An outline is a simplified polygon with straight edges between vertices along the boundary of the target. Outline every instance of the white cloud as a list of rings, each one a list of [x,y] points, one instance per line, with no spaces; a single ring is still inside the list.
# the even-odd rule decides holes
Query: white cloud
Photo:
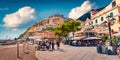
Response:
[[[15,29],[16,31],[16,27],[17,28],[22,24],[26,23],[34,19],[35,17],[35,9],[32,8],[28,6],[25,7],[21,8],[18,10],[18,11],[11,14],[7,14],[4,18],[3,20],[4,24],[3,26],[7,28],[13,28],[13,31]]]
[[[95,3],[92,3],[88,0],[86,1],[79,7],[73,8],[69,14],[69,16],[68,17],[73,19],[77,19],[81,16],[89,11],[93,8],[94,4]]]
[[[18,31],[20,29],[14,28],[13,27],[12,31]]]

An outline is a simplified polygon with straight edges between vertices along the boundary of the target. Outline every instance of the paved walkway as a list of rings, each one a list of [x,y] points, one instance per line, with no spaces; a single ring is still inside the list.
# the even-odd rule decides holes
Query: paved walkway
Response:
[[[114,55],[115,56],[109,55],[110,56],[103,54],[98,54],[96,51],[96,47],[75,47],[66,45],[62,45],[60,50],[50,51],[38,51],[37,50],[36,55],[38,59],[39,60],[120,60],[120,58],[118,56]]]
[[[17,50],[16,45],[8,45],[4,46],[0,46],[0,60],[37,60],[37,57],[36,59],[35,54],[36,50],[34,45],[29,45],[29,50],[25,50],[30,52],[29,53],[29,54],[24,53],[23,51],[23,47],[24,46],[20,45],[19,50],[19,57],[21,58],[17,58],[17,52],[16,54]]]

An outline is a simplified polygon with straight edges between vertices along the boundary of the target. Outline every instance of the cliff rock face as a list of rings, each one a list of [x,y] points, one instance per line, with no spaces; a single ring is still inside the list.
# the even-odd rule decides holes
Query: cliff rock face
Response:
[[[58,14],[54,14],[56,15],[50,16],[47,18],[43,20],[40,20],[40,22],[36,23],[28,29],[27,30],[27,31],[20,35],[20,37],[25,38],[29,38],[31,36],[39,36],[43,38],[55,38],[54,32],[47,29],[50,28],[54,28],[61,23],[63,23],[67,20],[66,19],[63,15]]]

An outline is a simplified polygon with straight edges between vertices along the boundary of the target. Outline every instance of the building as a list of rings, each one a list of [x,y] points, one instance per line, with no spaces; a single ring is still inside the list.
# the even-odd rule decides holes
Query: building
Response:
[[[120,32],[120,1],[118,0],[112,0],[110,4],[108,6],[98,9],[94,9],[90,11],[90,17],[86,17],[86,15],[85,15],[81,17],[80,18],[84,17],[83,18],[87,20],[85,21],[82,29],[83,31],[84,29],[84,33],[87,37],[92,35],[93,37],[93,35],[96,36],[100,36],[107,35],[108,37],[109,33],[108,22],[110,22],[112,35],[113,35]],[[85,17],[87,18],[84,18]]]
[[[111,27],[112,31],[119,32],[120,30],[120,15],[119,17],[120,11],[120,1],[118,0],[112,0],[112,1],[109,5],[105,7],[101,10],[100,11],[92,10],[91,13],[91,22],[88,23],[94,25],[92,26],[99,25],[100,25],[104,23],[104,22],[108,22],[108,20],[111,20]],[[115,18],[115,20],[112,20],[112,18]],[[109,18],[106,17],[109,16]],[[118,15],[118,16],[117,17],[117,15]],[[107,28],[107,27],[106,26],[106,28]]]

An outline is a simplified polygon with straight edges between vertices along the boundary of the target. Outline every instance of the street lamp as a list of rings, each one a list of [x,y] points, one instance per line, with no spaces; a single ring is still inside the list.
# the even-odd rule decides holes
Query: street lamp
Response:
[[[108,26],[109,34],[110,42],[110,46],[112,46],[112,36],[111,33],[112,35],[111,30],[111,24],[110,20],[115,20],[116,19],[108,15],[106,18],[107,18],[108,22]],[[110,18],[111,18],[112,19],[110,19]]]

